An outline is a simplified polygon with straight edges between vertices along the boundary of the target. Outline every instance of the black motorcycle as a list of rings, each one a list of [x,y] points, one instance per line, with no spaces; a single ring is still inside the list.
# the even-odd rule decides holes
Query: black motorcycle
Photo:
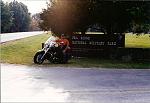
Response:
[[[57,42],[52,42],[49,44],[45,44],[43,49],[38,51],[35,55],[34,58],[34,63],[37,64],[41,64],[46,60],[48,60],[52,63],[67,63],[68,61],[71,57],[72,56],[68,53],[67,53],[64,55],[62,48],[63,48],[61,44],[60,46]]]

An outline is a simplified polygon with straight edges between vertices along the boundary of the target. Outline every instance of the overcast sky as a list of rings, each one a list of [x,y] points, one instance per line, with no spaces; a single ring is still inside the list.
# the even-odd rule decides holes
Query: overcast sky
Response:
[[[49,0],[16,0],[16,1],[21,2],[27,6],[30,13],[33,14],[41,12],[43,8],[47,8],[46,2],[49,2]],[[14,1],[15,0],[3,0],[1,1],[8,2]]]

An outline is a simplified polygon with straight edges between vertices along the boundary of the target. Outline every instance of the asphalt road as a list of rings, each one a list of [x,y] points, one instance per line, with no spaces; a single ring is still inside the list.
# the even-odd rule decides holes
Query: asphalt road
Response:
[[[9,41],[23,38],[31,36],[38,35],[44,33],[43,31],[35,31],[33,32],[22,32],[10,33],[6,33],[0,34],[1,38],[1,43]]]
[[[141,70],[137,69],[118,69],[96,68],[74,68],[66,67],[68,68],[58,67],[53,67],[33,66],[29,66],[9,64],[1,64],[1,98],[2,102],[20,102],[18,103],[27,102],[47,102],[52,103],[56,102],[67,103],[150,103],[150,69],[145,69]]]

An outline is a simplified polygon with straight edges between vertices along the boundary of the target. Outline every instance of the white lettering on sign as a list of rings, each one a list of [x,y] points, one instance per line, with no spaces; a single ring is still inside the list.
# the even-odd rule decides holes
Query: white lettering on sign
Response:
[[[75,40],[88,40],[89,42],[90,38],[91,37],[82,36],[80,37],[76,36],[72,36],[72,39]]]
[[[116,45],[116,42],[107,42],[107,45]]]
[[[106,43],[104,42],[96,42],[92,41],[88,43],[91,45],[104,45]]]
[[[89,45],[87,44],[92,45],[98,45],[102,46],[105,45],[105,42],[103,41],[99,42],[89,41],[91,42],[81,41],[77,40],[79,41],[72,41],[72,44],[76,44],[85,45]],[[106,42],[106,46],[107,45],[112,46],[116,46],[117,45],[116,42]]]
[[[72,44],[85,44],[86,45],[87,44],[86,41],[72,41]]]
[[[81,40],[90,40],[90,37],[81,37]]]
[[[72,36],[73,41],[74,40],[78,40],[78,37],[76,36]]]

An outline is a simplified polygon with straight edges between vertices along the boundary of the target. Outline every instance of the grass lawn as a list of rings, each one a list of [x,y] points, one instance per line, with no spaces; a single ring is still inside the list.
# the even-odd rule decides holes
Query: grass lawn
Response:
[[[33,57],[37,50],[41,49],[41,43],[46,41],[49,36],[48,34],[43,34],[41,35],[35,36],[22,39],[14,41],[6,42],[8,43],[1,44],[1,61],[4,62],[10,63],[25,64],[32,64]]]
[[[27,65],[35,65],[33,62],[33,57],[37,50],[41,49],[41,43],[46,41],[47,39],[50,35],[48,34],[41,34],[41,35],[30,37],[22,39],[1,44],[1,48],[0,46],[1,52],[1,62],[6,63],[24,64]],[[143,62],[139,63],[132,62],[126,63],[128,62],[124,62],[113,60],[107,60],[96,58],[92,59],[92,58],[74,58],[70,60],[68,64],[51,64],[46,62],[43,64],[41,65],[52,66],[56,66],[73,67],[95,67],[120,68],[150,68],[150,64],[148,63]],[[136,38],[136,35],[131,36],[130,34],[126,35],[126,47],[130,47],[134,46],[135,47],[139,47],[150,48],[150,37],[147,35],[146,35]],[[131,42],[132,39],[135,42]],[[136,40],[140,40],[140,42],[138,41]],[[142,38],[143,40],[139,39]]]
[[[128,49],[128,47],[131,48],[150,48],[150,34],[145,34],[147,35],[142,34],[138,36],[139,35],[128,33],[127,33],[125,37],[126,37],[125,40],[125,45]]]

